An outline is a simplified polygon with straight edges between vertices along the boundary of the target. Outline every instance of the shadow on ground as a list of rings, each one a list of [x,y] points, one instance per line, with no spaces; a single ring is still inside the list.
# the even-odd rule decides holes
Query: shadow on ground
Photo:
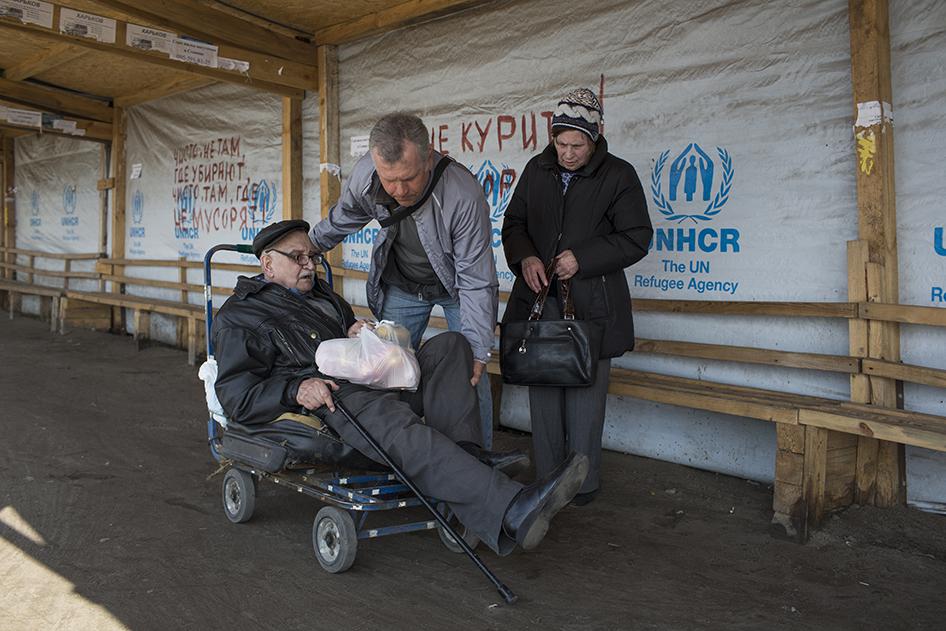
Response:
[[[498,595],[465,558],[446,551],[431,531],[362,542],[354,568],[341,576],[323,573],[310,551],[310,527],[319,504],[270,485],[260,485],[256,516],[245,525],[229,524],[220,506],[220,476],[207,480],[215,468],[207,451],[201,384],[181,351],[154,346],[137,353],[128,338],[84,331],[55,336],[37,319],[0,321],[0,567],[3,628],[134,629],[720,629],[905,629],[942,628],[946,611],[946,520],[906,509],[851,509],[836,516],[804,546],[769,536],[771,489],[763,485],[641,458],[607,452],[604,461],[605,488],[591,506],[563,510],[539,549],[502,558],[482,550],[482,557],[521,598],[516,606],[502,606]],[[526,437],[501,432],[498,444],[528,446]]]

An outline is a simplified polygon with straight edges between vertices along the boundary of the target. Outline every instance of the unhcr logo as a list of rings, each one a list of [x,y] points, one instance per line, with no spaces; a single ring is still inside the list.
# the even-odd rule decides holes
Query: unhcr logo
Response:
[[[482,187],[490,209],[491,224],[501,223],[507,208],[511,200],[517,175],[516,171],[504,163],[499,167],[495,166],[489,159],[483,161],[477,170],[470,164],[469,169],[473,174]],[[492,247],[496,248],[501,247],[501,228],[491,227],[491,239]]]
[[[697,143],[691,142],[671,159],[672,153],[670,149],[661,153],[655,163],[651,179],[651,194],[654,205],[664,220],[680,224],[688,220],[698,225],[714,220],[730,199],[735,171],[731,154],[723,147],[716,147],[716,160]],[[693,252],[739,252],[739,230],[732,228],[657,228],[650,248],[660,251]]]
[[[70,215],[75,214],[77,203],[76,185],[64,185],[63,194],[63,206],[65,214]]]
[[[143,218],[143,195],[140,190],[136,190],[132,198],[132,218],[134,223],[140,224]]]
[[[135,225],[129,228],[129,235],[133,238],[144,238],[146,234],[146,228],[140,225],[143,219],[143,211],[144,199],[143,194],[140,190],[136,190],[132,197],[132,220]]]
[[[63,190],[63,209],[65,214],[61,219],[62,226],[75,226],[79,225],[79,217],[75,216],[77,204],[77,199],[76,186],[66,184]]]

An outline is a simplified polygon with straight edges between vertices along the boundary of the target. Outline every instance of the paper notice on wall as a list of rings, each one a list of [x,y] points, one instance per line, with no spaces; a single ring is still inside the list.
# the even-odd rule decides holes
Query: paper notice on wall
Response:
[[[60,32],[72,36],[88,38],[104,43],[113,44],[116,39],[116,20],[88,13],[65,8],[60,9]]]
[[[893,123],[892,107],[888,102],[874,101],[857,103],[857,118],[855,124],[855,128],[868,127],[886,122]]]
[[[214,68],[218,67],[218,47],[210,44],[183,38],[177,37],[172,40],[170,57],[175,60],[202,66]]]
[[[141,176],[143,164],[141,163],[134,163],[131,168],[129,179],[139,179]]]
[[[129,23],[127,24],[126,39],[126,45],[135,48],[146,51],[158,51],[170,55],[173,40],[178,37],[176,33],[136,25]]]
[[[0,0],[0,17],[4,17],[18,20],[25,24],[34,24],[51,29],[53,24],[53,4],[36,0]]]
[[[247,61],[237,59],[222,57],[218,57],[217,62],[217,67],[221,69],[235,71],[244,73],[249,71],[250,63]]]
[[[368,134],[363,136],[352,136],[350,142],[350,155],[353,157],[359,157],[367,153],[369,149],[369,138]]]
[[[52,127],[65,133],[69,133],[71,134],[75,132],[77,128],[77,122],[72,120],[62,119],[57,119],[52,122]]]
[[[6,119],[9,124],[27,127],[42,128],[42,112],[33,110],[26,110],[14,108],[7,108],[6,113]]]

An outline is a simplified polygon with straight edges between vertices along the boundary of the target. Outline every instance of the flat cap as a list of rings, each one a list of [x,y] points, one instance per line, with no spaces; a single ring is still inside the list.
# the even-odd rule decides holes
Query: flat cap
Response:
[[[288,233],[299,230],[307,232],[310,230],[310,224],[303,220],[284,220],[265,227],[254,237],[252,245],[253,251],[259,259],[262,253],[268,246],[277,241]]]

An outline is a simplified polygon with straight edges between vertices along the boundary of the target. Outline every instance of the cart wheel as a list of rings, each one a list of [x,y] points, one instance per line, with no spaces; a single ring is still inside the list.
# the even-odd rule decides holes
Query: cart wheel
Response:
[[[461,524],[446,504],[441,502],[437,505],[437,509],[447,520],[466,542],[471,549],[475,549],[479,543],[479,538],[472,533],[467,531],[466,527]],[[460,554],[464,551],[454,539],[438,522],[437,527],[438,534],[445,547],[452,552]]]
[[[252,516],[255,508],[256,482],[252,475],[247,472],[234,468],[230,468],[225,475],[223,482],[223,504],[226,515],[231,522],[240,523],[248,521]]]
[[[312,537],[314,552],[322,568],[330,573],[340,573],[349,569],[354,562],[357,551],[358,541],[353,519],[349,513],[333,506],[325,506],[317,514],[314,521],[312,532]]]

